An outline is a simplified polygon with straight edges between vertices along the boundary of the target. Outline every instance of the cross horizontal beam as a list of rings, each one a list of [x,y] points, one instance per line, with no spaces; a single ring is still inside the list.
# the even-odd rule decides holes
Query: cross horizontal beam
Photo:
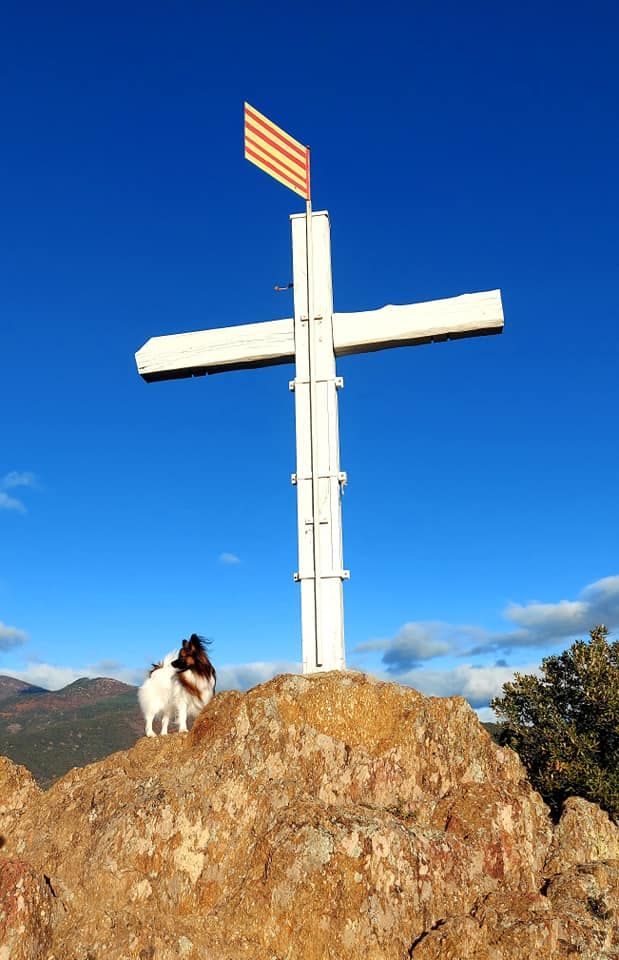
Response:
[[[502,332],[504,323],[500,291],[495,290],[409,305],[389,305],[377,310],[352,313],[333,313],[334,354],[341,356],[384,349]],[[137,370],[146,382],[203,375],[232,370],[295,362],[294,320],[290,318],[150,338],[136,354]]]

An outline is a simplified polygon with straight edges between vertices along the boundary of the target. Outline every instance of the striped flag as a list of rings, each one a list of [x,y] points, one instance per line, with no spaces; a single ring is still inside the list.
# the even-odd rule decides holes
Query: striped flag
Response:
[[[244,111],[245,158],[308,201],[310,198],[310,173],[309,148],[297,141],[249,104],[245,102]]]

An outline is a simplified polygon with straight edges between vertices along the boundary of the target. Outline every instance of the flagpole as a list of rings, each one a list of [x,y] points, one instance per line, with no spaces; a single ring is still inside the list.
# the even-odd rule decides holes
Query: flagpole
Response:
[[[307,196],[306,203],[306,243],[308,330],[309,348],[310,412],[311,453],[312,469],[312,509],[314,588],[314,621],[316,664],[319,668],[323,662],[322,626],[321,565],[320,537],[319,464],[319,451],[316,359],[317,355],[317,336],[314,303],[313,250],[312,212],[311,194]],[[307,175],[308,195],[310,182],[309,169],[309,147],[307,161]]]

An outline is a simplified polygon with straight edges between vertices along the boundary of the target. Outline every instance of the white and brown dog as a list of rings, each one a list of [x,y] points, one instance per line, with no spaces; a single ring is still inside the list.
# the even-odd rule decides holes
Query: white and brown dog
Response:
[[[188,640],[183,640],[180,650],[169,653],[161,662],[154,664],[148,677],[138,691],[138,699],[145,721],[145,732],[148,737],[156,736],[152,721],[161,714],[161,735],[167,734],[170,720],[176,717],[180,732],[187,732],[187,720],[196,716],[210,701],[214,694],[216,682],[216,672],[206,652],[204,639],[193,633]]]

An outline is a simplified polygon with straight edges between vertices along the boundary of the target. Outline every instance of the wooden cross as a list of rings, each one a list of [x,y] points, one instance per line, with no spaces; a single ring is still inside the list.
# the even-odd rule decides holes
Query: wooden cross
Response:
[[[304,673],[345,668],[343,601],[342,581],[350,577],[343,565],[341,511],[341,492],[347,479],[339,463],[338,389],[344,384],[336,374],[336,357],[388,348],[502,332],[503,316],[499,290],[410,305],[392,306],[360,313],[333,313],[329,215],[325,212],[312,212],[308,203],[308,214],[292,215],[294,318],[268,321],[152,338],[136,353],[138,372],[147,381],[196,376],[223,371],[295,362],[295,379],[288,384],[295,395],[296,437],[296,472],[291,478],[297,489],[298,545],[298,571],[294,576],[301,588],[302,659]]]

